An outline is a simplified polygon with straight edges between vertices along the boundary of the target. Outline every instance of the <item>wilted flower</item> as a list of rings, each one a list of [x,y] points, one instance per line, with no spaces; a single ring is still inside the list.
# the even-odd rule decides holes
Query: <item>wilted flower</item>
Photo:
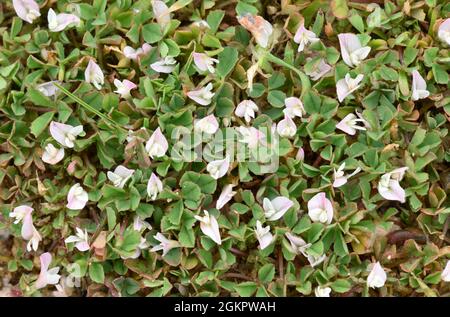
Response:
[[[216,203],[216,209],[220,210],[226,203],[228,203],[236,193],[237,192],[232,191],[232,188],[235,186],[232,184],[228,184],[224,186],[222,191]]]
[[[297,132],[297,128],[294,122],[291,118],[291,117],[285,114],[284,119],[278,122],[277,126],[277,130],[278,134],[282,137],[290,138],[294,136]]]
[[[263,132],[253,127],[249,127],[241,126],[237,128],[237,129],[241,137],[240,137],[238,141],[242,143],[248,144],[248,148],[251,149],[255,149],[260,144],[264,144],[266,136]]]
[[[289,116],[291,118],[299,117],[301,118],[305,113],[304,107],[302,102],[299,98],[293,97],[289,97],[284,100],[285,106],[286,107],[283,111],[285,115]]]
[[[100,67],[91,59],[89,62],[87,67],[85,71],[85,82],[93,84],[96,89],[100,90],[103,87],[101,87],[104,83],[104,75]]]
[[[153,132],[153,133],[147,142],[145,148],[147,152],[152,159],[155,157],[160,157],[164,156],[168,149],[168,144],[167,140],[163,134],[162,133],[159,127]]]
[[[216,118],[213,114],[211,114],[199,120],[195,120],[194,125],[194,129],[196,132],[209,134],[211,135],[216,133],[219,128],[219,124]]]
[[[307,257],[309,264],[310,262],[311,267],[315,267],[321,263],[327,258],[325,254],[322,255],[317,257],[313,255],[308,255]]]
[[[76,127],[69,125],[52,121],[49,128],[51,136],[59,143],[65,147],[69,148],[73,148],[75,139],[79,135],[83,132],[83,125],[75,126]]]
[[[341,102],[348,96],[360,87],[360,83],[364,77],[364,75],[360,74],[355,77],[357,78],[352,79],[349,73],[347,73],[344,78],[340,79],[336,84],[337,95],[339,102]]]
[[[447,260],[446,266],[445,267],[441,274],[441,279],[446,282],[450,282],[450,260]]]
[[[68,203],[67,203],[66,207],[73,210],[79,210],[83,209],[88,201],[88,193],[77,183],[71,187],[68,193],[67,198]]]
[[[305,70],[305,72],[312,80],[316,81],[318,80],[326,74],[333,68],[323,60],[325,59],[321,59],[316,63],[314,64],[314,68],[311,70]]]
[[[303,51],[306,46],[310,43],[314,43],[318,41],[319,41],[319,39],[313,31],[308,30],[304,27],[304,23],[302,22],[297,30],[295,35],[294,38],[294,42],[299,44],[298,48],[298,52],[299,52]]]
[[[438,31],[438,35],[439,39],[445,43],[450,46],[450,18],[448,18],[442,22],[439,27]]]
[[[13,6],[16,13],[18,17],[25,21],[29,23],[33,23],[33,21],[41,15],[40,12],[39,6],[36,2],[35,0],[13,0]]]
[[[151,230],[152,228],[152,226],[147,222],[141,219],[141,217],[137,215],[135,215],[133,219],[133,229],[136,231],[142,232],[146,230],[145,229]]]
[[[219,245],[221,245],[221,238],[219,228],[219,226],[216,218],[208,213],[208,211],[204,210],[204,212],[205,216],[201,217],[202,216],[195,215],[195,219],[196,219],[201,222],[200,223],[200,228],[203,233],[210,238]]]
[[[257,62],[247,69],[246,75],[248,83],[248,87],[247,87],[250,92],[252,91],[253,87],[253,80],[259,68],[259,64]]]
[[[300,237],[296,236],[289,232],[284,233],[288,239],[290,243],[291,252],[295,253],[296,254],[301,254],[306,257],[309,255],[305,252],[311,245],[311,243],[307,243]]]
[[[269,41],[269,39],[273,32],[273,28],[270,23],[260,16],[248,13],[243,16],[237,18],[239,23],[249,31],[250,31],[259,45],[264,48],[267,48]]]
[[[170,73],[174,70],[177,65],[177,61],[171,56],[166,56],[166,57],[159,60],[151,64],[150,67],[155,71],[161,73]]]
[[[230,166],[230,161],[228,156],[226,156],[225,159],[221,160],[216,160],[212,161],[208,164],[206,169],[214,179],[218,179],[225,175],[227,173]]]
[[[240,102],[236,108],[235,113],[238,117],[244,117],[246,122],[249,123],[253,117],[254,119],[255,117],[255,112],[258,111],[258,107],[253,101],[249,100],[244,100]]]
[[[348,179],[361,171],[361,168],[359,167],[352,173],[346,176],[344,173],[345,166],[345,162],[339,166],[338,170],[334,169],[334,178],[333,187],[337,188],[342,186],[347,183]]]
[[[108,179],[112,182],[114,186],[119,188],[123,188],[125,184],[132,176],[134,172],[134,170],[133,169],[129,169],[121,165],[120,165],[115,168],[114,172],[108,171],[107,174]]]
[[[425,81],[418,71],[413,69],[412,74],[412,100],[415,101],[426,98],[428,97],[430,93],[427,89],[427,86]]]
[[[214,98],[215,93],[211,92],[212,88],[213,88],[212,83],[208,83],[206,87],[203,87],[199,89],[187,92],[187,96],[199,104],[205,106],[209,105],[211,103],[213,96]]]
[[[154,17],[156,18],[157,22],[161,27],[163,30],[171,21],[170,13],[169,9],[166,4],[162,1],[157,0],[153,0],[152,2],[152,6]]]
[[[274,241],[274,237],[271,233],[270,230],[270,226],[262,227],[262,223],[258,220],[256,223],[256,228],[255,233],[256,237],[259,242],[260,246],[259,246],[261,250],[265,249],[267,247]]]
[[[154,252],[156,251],[163,250],[162,256],[163,255],[164,256],[172,249],[181,247],[180,243],[178,241],[174,240],[170,240],[166,238],[163,234],[159,233],[158,233],[153,237],[161,243],[153,247],[150,251]]]
[[[273,221],[280,219],[293,205],[294,203],[289,199],[285,197],[281,196],[279,196],[271,200],[267,198],[263,198],[263,207],[265,214],[265,216],[268,220]]]
[[[53,9],[50,8],[48,12],[48,26],[50,31],[53,32],[58,32],[62,31],[68,27],[73,26],[78,26],[81,22],[79,17],[73,14],[68,14],[64,13],[56,14]]]
[[[51,165],[54,165],[61,161],[64,157],[65,153],[64,152],[64,148],[57,149],[53,144],[49,143],[45,148],[45,152],[44,150],[42,157],[42,161]]]
[[[361,118],[357,118],[355,114],[351,113],[347,115],[336,125],[336,128],[341,130],[350,135],[354,135],[356,134],[356,130],[366,130],[366,126],[359,126],[358,123],[359,122],[363,123],[365,125],[367,124],[366,120],[365,120]]]
[[[378,184],[378,191],[380,195],[384,198],[388,200],[399,201],[404,204],[405,200],[405,193],[404,189],[400,186],[399,182],[403,179],[404,174],[408,168],[404,166],[403,168],[399,168],[392,171],[381,176],[381,178]]]
[[[147,193],[151,200],[156,200],[157,196],[163,189],[163,185],[160,179],[153,173],[152,173],[147,184]]]
[[[50,285],[54,285],[58,283],[60,279],[60,275],[56,273],[60,272],[59,271],[59,267],[55,267],[49,270],[49,266],[52,260],[52,256],[50,253],[46,252],[41,255],[40,258],[41,270],[38,278],[36,282],[36,289],[40,289],[50,284]]]
[[[88,241],[89,241],[89,237],[86,228],[84,232],[81,228],[76,227],[76,235],[72,235],[65,239],[65,243],[75,243],[75,247],[80,251],[83,252],[89,250],[90,247]]]
[[[378,288],[383,287],[385,283],[387,278],[387,274],[386,273],[379,262],[376,262],[373,266],[373,267],[367,279],[367,286],[373,288]]]
[[[328,287],[317,286],[314,291],[316,297],[330,297],[331,289],[332,288]]]
[[[114,85],[116,86],[117,90],[113,92],[115,92],[121,95],[122,98],[128,98],[131,96],[130,91],[133,89],[137,88],[137,85],[130,81],[125,79],[121,82],[120,80],[116,79],[114,79]]]
[[[353,67],[357,66],[367,57],[370,52],[371,48],[367,46],[362,47],[361,43],[359,39],[355,34],[349,33],[342,34],[338,34],[339,43],[340,43],[341,54],[344,61],[348,66]]]
[[[308,214],[312,221],[317,222],[317,221],[323,223],[330,224],[333,219],[333,206],[330,200],[326,197],[325,193],[322,192],[317,194],[312,198],[308,202]]]
[[[215,73],[214,64],[220,62],[216,59],[209,57],[207,54],[203,53],[198,53],[194,52],[193,55],[194,62],[198,69],[202,72],[208,71],[211,73]]]
[[[147,55],[151,49],[152,47],[150,44],[146,43],[144,43],[141,48],[135,49],[129,46],[125,46],[122,51],[125,57],[132,60],[138,60],[143,56]]]
[[[39,92],[40,92],[45,96],[50,97],[56,95],[57,91],[59,91],[59,88],[53,83],[58,83],[58,81],[50,81],[37,85],[36,87]]]

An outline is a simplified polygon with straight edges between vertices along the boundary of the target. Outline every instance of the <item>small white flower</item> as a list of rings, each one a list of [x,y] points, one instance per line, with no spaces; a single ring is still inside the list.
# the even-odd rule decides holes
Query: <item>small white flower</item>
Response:
[[[80,251],[83,252],[89,250],[90,247],[88,241],[89,241],[89,237],[86,229],[83,233],[83,230],[77,227],[76,228],[76,235],[72,235],[65,239],[65,243],[75,243],[75,247]]]
[[[51,136],[60,144],[65,147],[69,148],[73,148],[75,139],[79,135],[83,132],[83,126],[80,125],[75,127],[70,125],[65,124],[52,121],[49,128]]]
[[[154,0],[150,3],[152,3],[153,14],[156,19],[158,24],[160,25],[162,29],[165,29],[167,25],[169,25],[171,21],[170,12],[170,11],[166,4],[162,1],[156,0]]]
[[[324,223],[329,224],[333,221],[333,206],[330,200],[326,197],[325,193],[322,192],[317,194],[308,201],[308,214],[312,221]]]
[[[159,127],[153,132],[153,133],[147,142],[145,148],[147,152],[152,159],[156,157],[160,157],[164,156],[168,149],[168,144],[167,140],[163,134],[162,133]]]
[[[32,228],[32,235],[26,246],[28,252],[31,252],[31,250],[36,251],[37,251],[40,241],[42,241],[42,238],[40,234],[33,225]]]
[[[445,267],[441,274],[441,279],[446,282],[450,282],[450,260],[447,260],[446,266]]]
[[[197,132],[202,133],[209,134],[211,135],[216,133],[219,128],[219,124],[216,118],[213,114],[211,114],[199,120],[195,120],[194,123],[194,130]]]
[[[215,160],[210,162],[207,166],[207,170],[214,179],[218,179],[222,177],[227,173],[230,166],[230,161],[228,156],[226,156],[225,159],[221,160]]]
[[[309,45],[309,43],[314,43],[318,41],[319,41],[319,39],[313,31],[308,30],[304,27],[304,23],[302,22],[297,30],[295,35],[294,38],[294,42],[299,44],[298,48],[298,52],[299,52],[303,51],[305,47]]]
[[[355,34],[349,33],[345,33],[343,34],[338,34],[339,43],[340,43],[341,54],[344,61],[348,66],[353,67],[357,66],[367,57],[371,50],[369,46],[362,47],[361,43],[359,39]]]
[[[309,264],[310,262],[311,267],[315,267],[321,263],[327,258],[325,254],[322,255],[317,257],[313,255],[308,255],[307,257]]]
[[[214,98],[215,93],[211,92],[213,87],[212,83],[208,83],[206,87],[203,87],[199,89],[187,92],[187,96],[199,104],[205,106],[209,105],[211,103],[213,96]]]
[[[348,96],[358,89],[360,87],[360,83],[364,77],[364,75],[360,74],[355,77],[357,78],[352,79],[349,73],[347,73],[343,79],[341,79],[336,83],[336,87],[337,95],[339,102],[341,102]]]
[[[338,170],[334,169],[334,178],[333,187],[337,188],[342,186],[347,183],[348,179],[361,171],[361,168],[359,167],[352,173],[346,176],[344,173],[345,166],[345,162],[339,166]]]
[[[450,46],[450,18],[448,18],[442,22],[439,27],[438,32],[438,36],[440,40]]]
[[[64,148],[57,149],[53,144],[49,143],[45,148],[45,152],[44,150],[42,157],[42,161],[51,165],[54,165],[61,161],[64,157],[65,153],[64,152]]]
[[[330,297],[331,289],[332,288],[328,287],[317,286],[315,289],[315,296],[318,297]]]
[[[314,81],[316,81],[323,77],[326,74],[333,68],[325,62],[324,59],[320,59],[317,63],[314,64],[314,68],[311,70],[305,71],[306,75],[308,75]]]
[[[400,186],[399,182],[403,179],[404,174],[408,168],[404,166],[403,168],[399,168],[392,171],[381,176],[381,178],[378,184],[378,191],[380,195],[384,198],[388,200],[399,201],[403,204],[406,200],[406,195],[404,189]]]
[[[239,139],[238,140],[239,142],[247,144],[249,149],[256,149],[260,143],[262,145],[266,144],[266,138],[265,134],[261,131],[253,127],[249,127],[241,126],[237,128],[237,129],[240,135]]]
[[[266,48],[268,47],[270,37],[273,32],[273,28],[270,23],[260,16],[248,13],[244,15],[239,17],[238,18],[238,22],[249,31],[251,32],[254,37],[256,41],[261,47]]]
[[[290,248],[292,253],[305,255],[303,256],[308,257],[308,255],[306,251],[311,245],[311,243],[307,243],[300,237],[296,236],[289,232],[284,233],[288,239],[290,243]]]
[[[297,131],[297,127],[291,117],[285,114],[284,119],[279,121],[277,125],[277,133],[282,137],[290,138],[294,136],[296,136],[295,135]]]
[[[167,57],[161,59],[151,64],[150,67],[155,71],[159,73],[170,73],[175,69],[177,65],[177,61],[171,56],[167,56]]]
[[[258,107],[253,101],[249,100],[242,100],[238,105],[235,111],[235,114],[239,117],[244,117],[246,122],[249,123],[253,117],[254,119],[255,117],[255,112],[259,111]]]
[[[121,165],[120,165],[115,168],[114,172],[108,171],[107,174],[108,179],[112,182],[115,187],[122,188],[124,187],[126,183],[132,176],[135,170],[131,169],[129,169]]]
[[[262,227],[262,225],[259,219],[256,223],[256,227],[255,234],[258,241],[260,245],[259,248],[262,250],[266,248],[274,241],[274,237],[271,233],[270,230],[270,226]]]
[[[125,79],[121,82],[120,80],[116,79],[114,79],[114,84],[116,87],[118,89],[113,92],[120,94],[122,98],[128,98],[131,96],[130,91],[133,89],[137,88],[137,85],[130,81]]]
[[[163,185],[160,179],[153,173],[152,173],[147,184],[147,193],[150,198],[152,201],[156,200],[157,196],[163,189]]]
[[[202,216],[195,215],[195,219],[196,219],[201,222],[200,223],[200,228],[203,233],[210,238],[219,245],[221,245],[221,238],[219,228],[219,226],[216,218],[208,213],[208,211],[204,210],[204,212],[205,216],[201,217]]]
[[[78,26],[81,22],[79,17],[73,14],[69,14],[63,13],[57,14],[50,8],[48,12],[48,26],[50,31],[53,32],[58,32],[62,31],[68,27],[74,26]]]
[[[415,101],[426,98],[430,95],[430,93],[427,89],[427,87],[426,83],[424,79],[417,70],[413,70],[412,73],[412,100]]]
[[[367,286],[373,288],[378,288],[383,287],[385,283],[387,278],[387,274],[386,273],[379,262],[376,262],[373,266],[373,267],[367,279]]]
[[[287,97],[284,102],[286,107],[283,111],[285,115],[289,116],[291,118],[300,117],[300,118],[306,113],[302,102],[299,98],[293,97]]]
[[[215,73],[214,64],[220,62],[216,59],[209,57],[207,54],[203,53],[198,53],[194,52],[193,55],[193,59],[195,64],[200,71],[203,72],[209,71],[211,73]]]
[[[27,22],[31,24],[37,18],[41,15],[40,12],[39,5],[33,0],[13,0],[13,6],[16,13],[18,17]]]
[[[79,210],[83,209],[88,201],[88,193],[77,183],[71,187],[68,193],[67,198],[68,203],[67,203],[66,207],[73,210]]]
[[[152,226],[147,222],[143,220],[137,215],[135,215],[133,219],[133,229],[142,233],[144,231],[147,229],[150,230],[152,229]]]
[[[58,81],[50,81],[48,82],[47,82],[40,84],[36,87],[38,91],[42,93],[45,96],[50,97],[56,95],[56,94],[59,90],[59,88],[58,87],[54,85],[54,83],[58,83]]]
[[[356,130],[366,130],[366,127],[360,126],[358,125],[359,121],[365,125],[367,124],[366,120],[365,120],[361,118],[357,118],[355,114],[351,113],[350,113],[341,120],[335,127],[339,129],[350,135],[354,135],[356,134]]]
[[[50,253],[46,252],[41,255],[40,258],[41,270],[38,278],[36,282],[36,289],[40,289],[48,285],[53,285],[58,284],[59,281],[61,276],[57,274],[59,271],[59,267],[55,267],[50,269],[48,269],[50,264],[52,260],[52,256]]]
[[[236,193],[237,192],[232,191],[232,188],[235,186],[232,184],[226,184],[228,185],[224,186],[222,191],[216,203],[216,209],[220,210],[220,209],[228,203],[233,197]]]
[[[275,221],[279,219],[292,207],[294,203],[289,199],[285,197],[281,196],[279,196],[271,200],[267,198],[263,198],[263,208],[265,213],[265,217],[269,220],[271,221]]]
[[[171,249],[182,247],[178,241],[174,240],[167,239],[163,234],[159,233],[158,233],[153,237],[161,243],[153,247],[150,251],[154,252],[156,251],[163,250],[163,254],[161,255],[165,256]]]
[[[101,87],[104,83],[104,75],[100,67],[91,59],[88,64],[85,71],[85,82],[93,84],[96,89],[99,90],[103,87]]]

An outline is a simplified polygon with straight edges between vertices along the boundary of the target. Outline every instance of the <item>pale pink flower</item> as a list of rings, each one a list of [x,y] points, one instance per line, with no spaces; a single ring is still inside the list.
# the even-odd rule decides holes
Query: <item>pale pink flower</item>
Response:
[[[154,252],[156,251],[163,250],[162,256],[164,256],[172,249],[181,247],[180,243],[178,241],[174,240],[167,239],[163,234],[159,233],[158,233],[153,237],[161,243],[153,247],[150,251]]]
[[[283,111],[285,115],[289,116],[291,118],[300,117],[300,118],[306,113],[302,102],[299,98],[293,97],[287,97],[284,102],[286,107]]]
[[[124,47],[122,52],[125,57],[132,60],[138,60],[142,57],[148,54],[152,47],[149,43],[145,43],[139,48],[135,49],[129,46]]]
[[[224,186],[222,191],[216,203],[216,209],[220,210],[220,209],[228,203],[233,197],[236,193],[236,192],[231,189],[236,185],[230,184],[228,184]]]
[[[211,73],[215,73],[214,64],[220,62],[216,59],[209,57],[207,54],[203,53],[198,53],[194,52],[193,55],[193,59],[195,64],[200,71],[203,72],[209,71]]]
[[[270,226],[263,227],[259,219],[256,223],[256,227],[255,234],[258,241],[260,245],[259,246],[260,250],[262,250],[266,248],[274,241],[274,237],[270,231]]]
[[[107,174],[108,179],[112,182],[115,187],[122,188],[124,187],[126,183],[132,176],[135,170],[131,169],[129,169],[121,165],[120,165],[115,168],[114,172],[108,171]]]
[[[54,83],[58,83],[58,81],[50,81],[38,85],[37,84],[36,89],[40,92],[45,96],[50,97],[56,95],[56,94],[59,90],[59,88],[58,87],[54,85]]]
[[[438,36],[440,40],[450,46],[450,18],[448,18],[442,22],[439,26],[438,32]]]
[[[344,61],[348,66],[353,67],[357,66],[367,57],[371,50],[369,46],[362,47],[361,43],[359,39],[355,34],[349,33],[345,33],[343,34],[338,34],[339,43],[340,43],[341,54]]]
[[[168,144],[167,140],[163,134],[162,133],[159,127],[153,132],[153,133],[147,142],[145,148],[147,152],[152,159],[156,157],[160,157],[164,156],[168,149]]]
[[[130,91],[133,89],[137,88],[137,85],[130,81],[125,79],[121,82],[120,80],[116,79],[114,79],[114,84],[116,87],[118,89],[113,92],[120,94],[122,98],[128,98],[131,96]]]
[[[45,150],[43,153],[42,157],[42,161],[51,165],[54,165],[61,161],[64,157],[65,153],[63,148],[57,149],[53,144],[49,143],[45,148]]]
[[[342,186],[347,183],[349,178],[355,175],[361,171],[361,168],[359,167],[352,173],[348,175],[345,175],[344,172],[345,166],[345,162],[339,166],[338,170],[334,169],[334,178],[333,187],[337,188]]]
[[[170,73],[175,69],[177,65],[177,61],[171,56],[167,56],[167,57],[161,59],[151,64],[150,67],[155,71],[159,73]]]
[[[40,12],[39,5],[37,4],[35,0],[13,0],[13,6],[16,13],[18,17],[27,22],[31,24],[37,18],[41,15]]]
[[[195,220],[196,218],[199,222],[200,220],[200,228],[203,233],[210,238],[219,245],[222,243],[219,229],[219,225],[216,218],[208,213],[208,211],[204,210],[204,212],[205,216],[201,217],[202,216],[195,215]]]
[[[333,68],[323,60],[325,59],[320,59],[319,61],[314,64],[314,69],[310,70],[304,72],[314,81],[316,81],[323,77],[326,74]]]
[[[266,137],[264,133],[261,131],[253,127],[249,127],[241,126],[237,128],[237,129],[240,135],[239,142],[247,144],[249,149],[255,149],[257,148],[259,144],[265,144]]]
[[[211,92],[213,87],[212,83],[208,83],[206,87],[203,87],[199,89],[187,92],[187,96],[199,104],[205,106],[209,105],[211,103],[213,96],[214,98],[215,93]]]
[[[285,197],[281,196],[279,196],[271,200],[267,198],[263,198],[263,208],[265,213],[265,217],[269,220],[271,221],[275,221],[281,218],[294,204],[291,200]]]
[[[415,101],[426,98],[430,95],[430,93],[427,89],[427,87],[426,83],[424,79],[417,70],[413,70],[412,73],[412,100]]]
[[[201,119],[197,120],[194,121],[194,130],[197,132],[201,133],[210,134],[210,135],[214,134],[218,131],[219,127],[219,123],[216,118],[213,114],[211,114]]]
[[[32,217],[33,208],[25,205],[20,205],[22,206],[15,207],[13,211],[9,214],[9,217],[15,218],[14,224],[19,224],[17,223],[22,222],[21,234],[23,239],[27,240],[31,239],[33,235],[33,231],[34,227]]]
[[[403,168],[399,168],[392,171],[381,176],[381,178],[378,184],[378,191],[380,195],[384,198],[388,200],[399,201],[403,204],[406,200],[406,195],[404,189],[400,186],[399,182],[403,179],[405,173],[408,168],[404,166]]]
[[[299,52],[303,51],[305,47],[312,43],[319,41],[319,39],[313,31],[308,30],[304,27],[304,23],[302,22],[297,30],[295,35],[294,38],[294,42],[299,44],[298,48],[298,52]]]
[[[386,273],[379,262],[376,262],[373,266],[373,267],[367,279],[367,286],[373,288],[378,288],[383,287],[385,283],[387,278],[387,274]]]
[[[76,235],[72,235],[68,237],[65,241],[66,244],[71,243],[75,243],[75,246],[79,251],[83,252],[89,250],[90,247],[88,241],[89,241],[89,237],[86,228],[84,232],[81,228],[76,227]]]
[[[99,90],[103,87],[101,87],[104,83],[104,75],[100,67],[91,59],[88,64],[85,71],[85,79],[86,83],[90,83],[93,84],[96,89]]]
[[[79,135],[83,132],[83,125],[75,126],[75,127],[70,125],[56,122],[52,121],[49,128],[51,136],[60,144],[65,147],[69,148],[73,148],[75,139]]]
[[[273,32],[273,28],[270,23],[260,16],[248,13],[244,15],[237,18],[239,23],[250,32],[254,37],[256,41],[261,47],[266,48],[268,47],[270,37]]]
[[[344,78],[340,79],[336,84],[337,97],[338,97],[339,102],[341,102],[348,96],[358,89],[361,86],[360,83],[364,77],[364,75],[360,74],[355,77],[357,78],[352,79],[349,73],[347,73]]]
[[[63,13],[57,14],[50,8],[48,12],[48,26],[50,31],[53,32],[58,32],[62,31],[68,27],[74,26],[78,26],[79,25],[81,21],[79,17],[73,14],[69,14]]]
[[[336,125],[336,128],[341,130],[350,135],[354,135],[356,134],[356,130],[366,130],[366,126],[359,126],[358,123],[360,122],[364,124],[365,125],[367,124],[366,120],[365,120],[361,118],[357,118],[355,114],[351,113],[347,115]]]
[[[301,161],[303,161],[305,157],[304,149],[301,146],[298,150],[296,157],[296,160]]]
[[[308,202],[308,214],[312,221],[317,222],[328,224],[332,223],[333,217],[333,206],[330,200],[326,197],[325,193],[322,192],[317,194],[312,198]]]
[[[27,244],[26,248],[28,252],[31,252],[31,250],[37,251],[40,241],[42,241],[42,238],[40,234],[33,225],[32,228],[32,235]]]
[[[40,258],[41,270],[38,278],[35,285],[36,289],[40,289],[50,284],[50,285],[54,285],[58,283],[60,279],[61,275],[57,274],[59,271],[59,267],[55,267],[50,269],[48,269],[50,265],[52,260],[52,256],[50,253],[46,252],[41,255]]]
[[[154,0],[150,3],[152,3],[153,14],[158,24],[162,27],[160,28],[165,29],[167,25],[169,25],[171,21],[170,12],[170,11],[167,5],[162,1],[156,0]]]
[[[147,221],[141,219],[141,217],[137,215],[135,215],[133,219],[133,229],[142,233],[144,231],[147,229],[151,231],[152,227]]]
[[[147,193],[150,198],[152,201],[156,200],[157,196],[163,189],[163,185],[160,179],[153,173],[152,173],[147,184]]]
[[[218,179],[222,177],[227,173],[230,166],[230,161],[228,156],[226,156],[225,159],[221,160],[214,160],[207,164],[207,170],[214,179]]]
[[[67,198],[68,203],[67,203],[66,207],[73,210],[79,210],[83,209],[88,201],[88,193],[77,183],[71,187],[68,193]]]
[[[294,136],[296,136],[295,135],[297,131],[297,127],[291,117],[285,114],[284,119],[278,122],[277,127],[277,133],[282,137],[290,138]]]
[[[253,101],[249,100],[242,100],[238,105],[235,111],[235,114],[239,117],[244,117],[246,122],[249,123],[253,117],[254,119],[255,117],[255,112],[259,111],[258,107]]]

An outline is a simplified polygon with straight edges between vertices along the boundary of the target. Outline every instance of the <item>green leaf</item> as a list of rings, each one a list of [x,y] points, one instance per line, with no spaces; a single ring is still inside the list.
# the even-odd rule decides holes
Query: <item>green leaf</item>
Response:
[[[162,39],[163,35],[161,31],[161,27],[158,24],[154,23],[150,23],[152,24],[147,24],[142,27],[142,34],[145,41],[146,42],[150,44],[156,43]]]
[[[104,269],[101,263],[97,262],[93,262],[89,267],[89,277],[95,282],[103,285],[105,276]]]
[[[275,275],[275,269],[274,265],[269,263],[261,267],[258,272],[258,277],[261,283],[268,283],[272,281]]]
[[[239,284],[234,287],[239,296],[244,297],[248,297],[252,296],[255,292],[257,288],[257,284],[254,282],[249,282],[251,281],[247,282],[244,282]]]
[[[31,124],[31,133],[36,137],[38,137],[47,127],[53,118],[54,114],[54,112],[46,112],[34,120]]]
[[[219,62],[216,69],[217,73],[221,78],[225,78],[233,69],[238,59],[238,50],[232,47],[226,47],[220,54],[219,52],[218,58]]]

